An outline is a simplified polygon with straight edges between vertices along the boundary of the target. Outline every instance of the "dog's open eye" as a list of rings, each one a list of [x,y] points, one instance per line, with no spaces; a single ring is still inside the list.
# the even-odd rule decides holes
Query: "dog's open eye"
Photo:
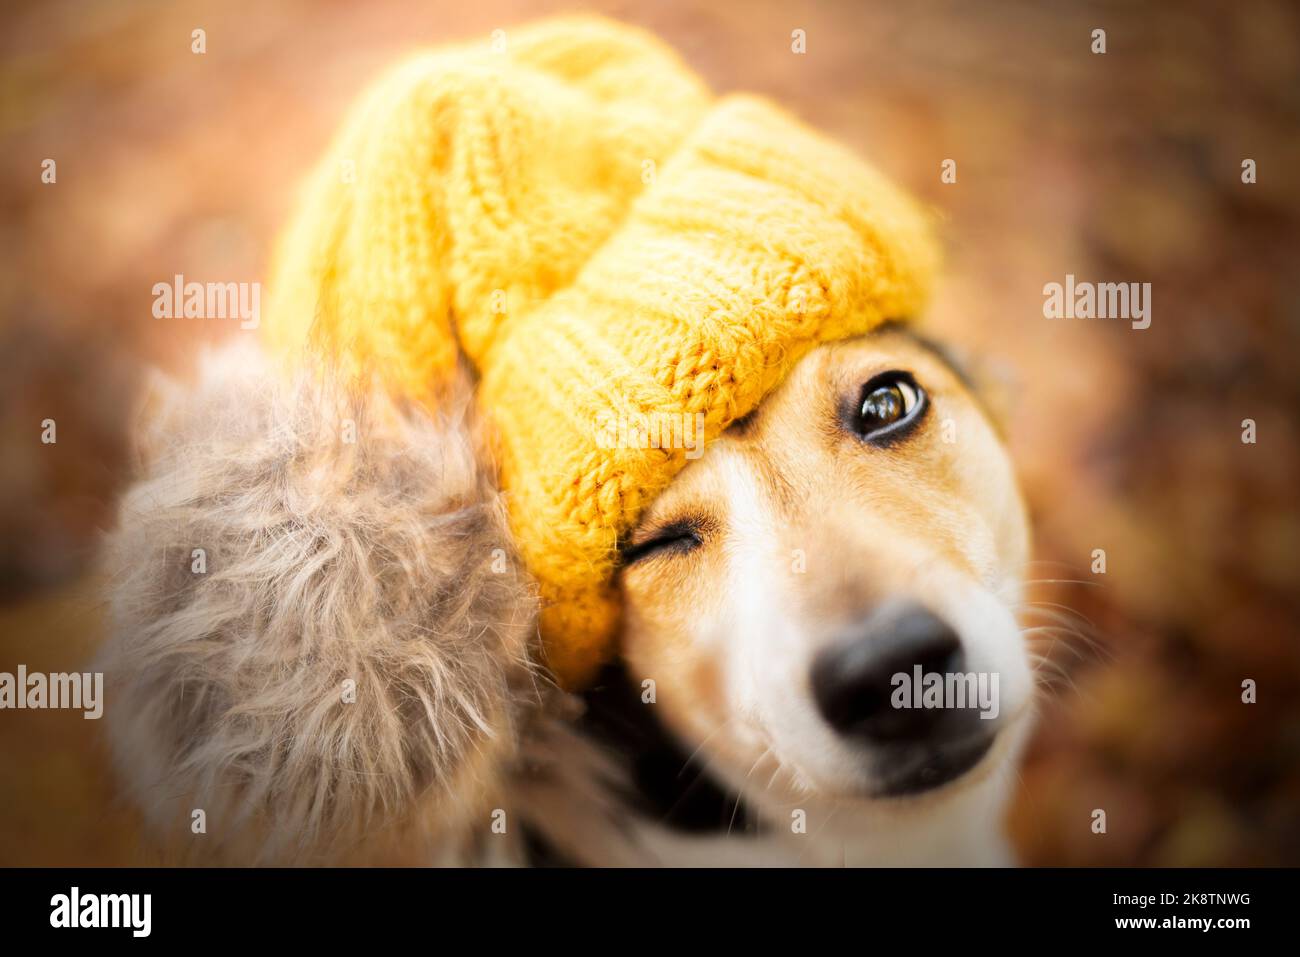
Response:
[[[909,373],[892,371],[873,377],[863,388],[858,402],[853,411],[853,428],[861,437],[873,441],[884,441],[899,437],[911,428],[919,419],[926,406],[926,394]]]
[[[701,544],[700,530],[696,524],[691,522],[674,522],[654,530],[643,536],[634,536],[633,540],[622,550],[621,558],[624,566],[630,565],[654,555],[667,555],[680,554],[691,551]]]

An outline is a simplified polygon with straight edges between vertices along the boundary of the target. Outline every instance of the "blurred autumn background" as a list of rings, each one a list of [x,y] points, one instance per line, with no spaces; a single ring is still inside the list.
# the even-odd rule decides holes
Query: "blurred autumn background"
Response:
[[[143,374],[151,364],[184,374],[201,345],[240,331],[229,320],[153,319],[151,286],[178,273],[197,281],[260,281],[298,179],[324,147],[349,100],[398,56],[441,40],[482,38],[544,12],[592,8],[651,28],[720,90],[757,89],[856,148],[935,207],[943,218],[949,265],[930,318],[933,333],[975,355],[1006,418],[1036,526],[1034,626],[1049,661],[1043,718],[1008,822],[1023,861],[1033,864],[1300,864],[1300,441],[1296,421],[1300,384],[1300,16],[1294,3],[734,3],[314,2],[49,2],[6,5],[0,24],[0,204],[0,670],[70,671],[86,663],[101,637],[92,573],[95,551],[133,466],[128,435]],[[70,712],[0,712],[0,864],[112,864],[155,860],[105,767],[98,725]],[[1070,273],[1082,280],[1153,283],[1153,324],[1043,319],[1043,286]],[[57,445],[40,443],[45,418],[57,420]],[[1107,810],[1107,833],[1092,833],[1092,809]],[[1258,704],[1242,704],[1244,680],[1258,683]],[[943,160],[956,160],[957,183],[940,182]],[[807,53],[791,53],[793,30],[806,30]],[[1257,422],[1257,444],[1240,440],[1245,418]],[[1246,158],[1257,162],[1258,183],[1241,182]],[[44,159],[57,161],[56,183],[41,182]],[[1095,28],[1106,30],[1106,54],[1091,52]],[[206,30],[206,53],[191,52],[193,30]],[[1106,550],[1106,574],[1093,573],[1093,550]]]

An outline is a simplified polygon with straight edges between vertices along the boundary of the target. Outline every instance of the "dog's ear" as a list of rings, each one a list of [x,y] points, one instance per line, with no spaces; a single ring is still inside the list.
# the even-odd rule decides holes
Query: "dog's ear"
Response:
[[[531,655],[536,613],[530,584],[519,570],[493,483],[475,453],[466,392],[435,416],[395,404],[382,393],[342,386],[318,368],[289,381],[252,346],[236,344],[207,358],[192,389],[159,379],[151,387],[142,453],[147,471],[122,502],[119,525],[107,541],[111,634],[100,663],[110,689],[106,717],[116,762],[129,790],[170,846],[202,848],[202,858],[253,864],[373,859],[385,853],[384,835],[411,848],[415,829],[430,860],[490,812],[495,779],[514,750],[518,702],[532,694]]]

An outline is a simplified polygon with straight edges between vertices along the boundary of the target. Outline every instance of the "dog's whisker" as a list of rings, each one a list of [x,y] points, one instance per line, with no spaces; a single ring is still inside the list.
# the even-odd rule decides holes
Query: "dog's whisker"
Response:
[[[1038,585],[1051,584],[1066,584],[1093,587],[1103,587],[1103,582],[1079,579],[1057,578],[1043,578],[1041,579],[1029,579],[1021,583],[1012,583],[1015,584],[1020,584],[1027,588]]]
[[[1053,618],[1058,623],[1022,627],[1022,632],[1031,650],[1041,645],[1043,639],[1050,639],[1051,643],[1046,653],[1049,656],[1053,655],[1058,644],[1078,662],[1082,662],[1092,659],[1103,661],[1113,660],[1114,652],[1107,645],[1088,633],[1087,629],[1078,622]]]
[[[1037,656],[1030,656],[1031,669],[1035,677],[1035,682],[1041,682],[1044,687],[1054,687],[1057,681],[1071,682],[1072,678],[1067,670],[1058,662]]]
[[[1039,566],[1046,567],[1053,567],[1062,569],[1068,572],[1081,574],[1085,573],[1084,569],[1080,566],[1067,562],[1057,560],[1041,559],[1026,561],[1022,566],[1023,571],[1027,572],[1031,568]]]
[[[1022,621],[1038,618],[1058,625],[1076,635],[1082,641],[1089,644],[1097,642],[1098,629],[1090,619],[1073,611],[1065,606],[1056,605],[1052,603],[1026,603],[1016,610]]]
[[[1029,652],[1028,657],[1035,680],[1035,687],[1054,699],[1060,697],[1060,691],[1067,688],[1077,694],[1079,690],[1070,671],[1060,662],[1039,654]]]
[[[1032,643],[1038,641],[1039,636],[1046,636],[1051,638],[1053,642],[1060,638],[1065,649],[1081,661],[1086,657],[1079,649],[1069,644],[1071,638],[1079,637],[1076,633],[1062,626],[1035,626],[1028,628],[1022,629],[1022,635]]]
[[[742,781],[738,789],[727,831],[728,837],[732,833],[736,815],[741,805],[746,786],[750,778],[761,762],[773,753],[770,746],[765,748],[751,766]]]
[[[685,773],[687,769],[709,742],[722,731],[731,726],[735,721],[735,717],[731,716],[720,723],[702,739],[700,743],[687,757],[678,773],[679,778]]]

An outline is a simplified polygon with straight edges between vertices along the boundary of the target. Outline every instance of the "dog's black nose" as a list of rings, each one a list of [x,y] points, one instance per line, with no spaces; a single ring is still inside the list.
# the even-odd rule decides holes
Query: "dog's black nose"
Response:
[[[922,606],[910,604],[883,609],[851,634],[818,654],[813,663],[811,682],[815,701],[825,720],[840,734],[876,744],[905,744],[931,738],[951,717],[944,708],[912,707],[911,685],[917,673],[946,675],[963,671],[964,657],[959,637],[950,625]],[[896,706],[895,693],[905,684],[906,706]]]

